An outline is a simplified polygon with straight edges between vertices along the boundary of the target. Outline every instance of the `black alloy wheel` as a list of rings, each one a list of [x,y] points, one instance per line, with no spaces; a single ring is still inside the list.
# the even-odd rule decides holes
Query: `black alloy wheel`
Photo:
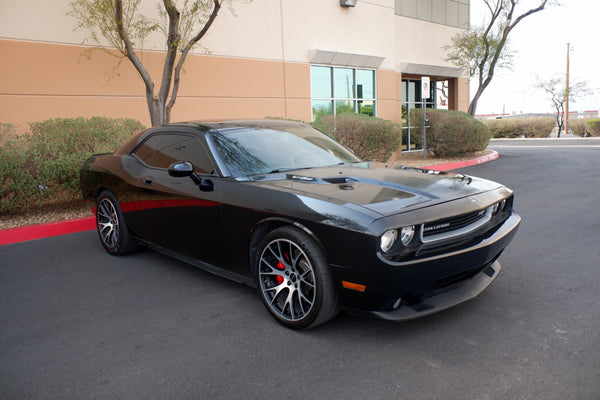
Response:
[[[122,255],[130,253],[138,249],[138,244],[129,232],[123,218],[123,216],[114,194],[107,190],[101,193],[97,199],[96,208],[96,220],[97,230],[101,241],[106,251],[113,255]]]
[[[278,228],[266,235],[261,244],[255,264],[258,290],[262,300],[269,312],[284,326],[295,329],[311,328],[327,322],[338,314],[340,309],[335,286],[329,272],[327,263],[324,254],[316,242],[307,233],[289,226]]]

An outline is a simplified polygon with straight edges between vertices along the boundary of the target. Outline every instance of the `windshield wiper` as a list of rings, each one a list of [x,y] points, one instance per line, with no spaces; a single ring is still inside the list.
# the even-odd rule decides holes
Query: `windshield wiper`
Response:
[[[287,167],[275,169],[269,172],[269,174],[274,173],[288,172],[291,171],[304,170],[316,168],[318,168],[321,166],[308,166],[304,167]]]
[[[278,173],[292,171],[302,169],[304,168],[288,167],[283,167],[285,168],[280,168],[269,171],[268,174]]]

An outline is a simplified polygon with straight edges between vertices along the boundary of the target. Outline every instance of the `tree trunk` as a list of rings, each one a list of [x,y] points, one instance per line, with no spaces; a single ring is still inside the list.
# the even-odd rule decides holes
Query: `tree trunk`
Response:
[[[146,94],[149,114],[152,126],[165,125],[164,114],[161,110],[160,101],[158,98],[154,98],[153,94]]]

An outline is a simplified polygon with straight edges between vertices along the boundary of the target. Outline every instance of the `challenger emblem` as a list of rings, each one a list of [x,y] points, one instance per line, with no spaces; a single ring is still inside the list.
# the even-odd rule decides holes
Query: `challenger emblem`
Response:
[[[448,222],[444,223],[440,223],[435,225],[431,225],[423,228],[424,232],[428,232],[440,229],[446,228],[450,226],[450,223]]]

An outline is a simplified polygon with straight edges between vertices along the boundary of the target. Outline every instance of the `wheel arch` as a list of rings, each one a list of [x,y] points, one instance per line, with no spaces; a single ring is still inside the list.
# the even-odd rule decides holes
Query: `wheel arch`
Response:
[[[295,220],[278,217],[269,217],[258,222],[252,227],[249,244],[249,265],[253,279],[255,276],[253,265],[262,239],[270,232],[278,228],[285,226],[290,226],[301,230],[310,236],[317,244],[327,257],[327,253],[325,247],[321,241],[314,232],[304,225]]]
[[[101,193],[105,191],[109,191],[111,193],[116,196],[113,191],[109,188],[105,186],[99,186],[95,189],[94,194],[94,199],[97,200],[101,194]]]

